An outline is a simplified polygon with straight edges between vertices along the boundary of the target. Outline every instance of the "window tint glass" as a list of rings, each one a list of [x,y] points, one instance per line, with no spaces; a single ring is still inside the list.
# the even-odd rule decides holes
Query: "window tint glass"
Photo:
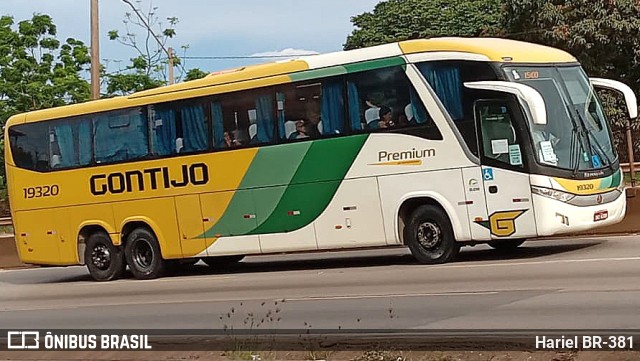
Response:
[[[523,167],[523,162],[520,145],[513,123],[512,111],[506,102],[498,101],[485,102],[479,101],[477,108],[477,115],[479,119],[482,135],[482,152],[484,157],[514,166]]]
[[[213,122],[213,135],[215,148],[222,149],[270,143],[275,139],[276,100],[272,88],[248,91],[226,94],[211,103],[211,110]]]
[[[379,129],[395,129],[417,127],[430,128],[430,131],[422,132],[421,136],[430,139],[442,139],[441,135],[408,79],[403,67],[391,67],[353,74],[348,78],[347,87],[349,106],[348,112],[351,129],[355,131],[369,131]]]
[[[125,110],[99,114],[92,117],[94,130],[94,145],[95,159],[97,163],[105,163],[136,159],[146,156],[149,152],[148,145],[147,117],[143,108],[135,108]]]
[[[91,141],[92,129],[91,121],[87,118],[71,118],[71,119],[55,121],[50,123],[51,129],[50,139],[52,143],[50,164],[51,168],[67,168],[90,164],[93,158]]]
[[[39,170],[43,171],[49,169],[50,155],[50,148],[51,144],[48,124],[44,123],[27,124],[14,126],[9,129],[9,134],[13,159],[18,167],[34,170]]]
[[[209,140],[208,121],[206,114],[204,105],[199,103],[181,103],[176,106],[176,112],[175,116],[177,120],[176,129],[177,136],[176,145],[176,149],[178,153],[189,153],[203,151],[208,149]]]
[[[91,121],[86,118],[70,118],[70,119],[39,123],[35,123],[11,127],[9,131],[12,153],[17,166],[28,169],[42,171],[59,168],[67,168],[91,164],[93,158],[91,140],[92,129]]]
[[[306,82],[302,83],[288,84],[278,89],[277,95],[278,99],[278,126],[279,138],[283,140],[310,139],[319,138],[324,130],[321,120],[322,114],[322,101],[323,87],[320,82]],[[331,115],[325,113],[326,118]]]
[[[488,80],[498,80],[497,75],[490,65],[482,62],[468,61],[431,61],[416,64],[418,69],[429,84],[455,124],[471,152],[478,157],[478,148],[473,107],[475,101],[482,98],[486,93],[464,87],[464,82]]]
[[[177,153],[177,134],[175,113],[171,106],[166,104],[150,106],[148,111],[152,138],[152,146],[153,154],[158,155],[169,155]]]

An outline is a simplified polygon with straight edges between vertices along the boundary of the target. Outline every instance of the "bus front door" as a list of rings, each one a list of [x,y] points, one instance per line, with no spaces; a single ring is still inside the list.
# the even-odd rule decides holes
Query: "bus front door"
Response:
[[[475,115],[478,128],[479,149],[482,166],[481,171],[482,182],[486,199],[487,218],[477,223],[490,231],[492,239],[514,239],[532,237],[537,236],[534,214],[532,207],[530,181],[522,151],[522,134],[526,134],[525,130],[517,126],[524,123],[515,121],[518,117],[522,121],[523,114],[519,105],[514,99],[499,99],[495,100],[480,100],[475,102]]]

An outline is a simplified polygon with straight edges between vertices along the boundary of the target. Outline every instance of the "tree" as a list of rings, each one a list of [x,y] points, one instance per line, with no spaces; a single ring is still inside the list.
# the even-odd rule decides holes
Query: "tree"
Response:
[[[107,95],[124,95],[137,91],[149,89],[168,84],[168,43],[176,34],[175,28],[179,21],[178,17],[166,17],[166,27],[157,14],[158,7],[153,6],[153,1],[149,1],[147,9],[143,9],[143,0],[136,0],[134,5],[130,0],[124,1],[131,6],[132,12],[126,12],[123,21],[125,31],[122,35],[119,30],[109,30],[108,35],[110,40],[115,41],[134,50],[136,55],[125,69],[106,75],[107,87]],[[174,55],[174,64],[178,70],[176,78],[178,82],[185,73],[179,57]],[[184,52],[189,48],[185,45],[181,47]]]
[[[186,72],[187,73],[184,80],[187,81],[199,79],[203,78],[209,74],[210,73],[205,72],[198,68],[193,68]]]
[[[351,21],[356,28],[348,37],[344,46],[345,50],[416,38],[426,38],[442,36],[478,36],[500,24],[500,0],[386,0],[377,4],[372,12],[368,12],[352,17]]]
[[[504,34],[512,38],[544,44],[565,50],[577,58],[590,76],[604,77],[622,81],[632,87],[636,92],[640,91],[640,5],[635,0],[611,0],[603,1],[575,0],[505,0],[503,18]],[[626,144],[624,140],[624,129],[628,123],[628,117],[618,94],[599,91],[612,124],[617,147],[622,159],[626,159]],[[634,135],[640,130],[640,122],[631,123]],[[634,146],[636,157],[640,154],[640,142],[636,139]]]
[[[49,15],[34,15],[32,19],[19,22],[14,31],[14,19],[9,16],[0,16],[0,122],[3,126],[7,118],[16,113],[53,107],[88,100],[90,95],[90,86],[80,75],[91,63],[88,49],[83,42],[70,38],[62,45],[56,38],[56,27]]]
[[[16,26],[13,18],[9,16],[0,16],[0,126],[4,126],[7,119],[14,114],[80,102],[88,100],[90,95],[90,86],[80,75],[91,63],[88,49],[83,42],[70,38],[63,44],[56,38],[56,27],[49,15],[35,15],[29,20],[20,21]],[[0,176],[4,179],[4,166],[0,166]],[[0,162],[4,165],[3,150],[0,154]],[[4,146],[4,141],[0,141],[0,151]]]

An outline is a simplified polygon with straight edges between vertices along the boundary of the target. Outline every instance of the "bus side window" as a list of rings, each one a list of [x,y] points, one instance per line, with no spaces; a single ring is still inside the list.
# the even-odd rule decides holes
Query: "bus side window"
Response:
[[[405,131],[427,139],[441,140],[442,136],[423,104],[420,98],[407,77],[403,67],[395,66],[356,73],[349,76],[347,83],[347,90],[349,107],[348,111],[351,128],[353,132],[389,129],[400,129],[421,128],[420,131],[409,130]]]
[[[322,84],[316,81],[310,81],[283,85],[277,89],[276,95],[278,135],[281,140],[292,141],[306,139],[314,139],[319,138],[324,130],[323,124],[321,120],[321,99],[323,92]],[[330,117],[326,113],[325,117]]]
[[[345,133],[344,97],[344,88],[342,79],[338,78],[336,79],[330,79],[322,82],[321,107],[320,118],[317,124],[321,124],[317,128],[322,130],[322,136],[336,135]],[[316,124],[312,118],[311,123]]]
[[[76,167],[80,165],[87,165],[91,163],[93,156],[91,142],[91,124],[90,119],[83,117],[58,120],[51,122],[50,133],[50,149],[51,153],[50,162],[51,169]]]
[[[209,146],[209,140],[208,121],[205,113],[204,104],[190,102],[188,103],[179,103],[176,107],[177,118],[176,137],[177,135],[175,146],[176,152],[183,153],[192,153],[207,150]]]
[[[273,88],[256,89],[224,94],[211,103],[211,109],[213,124],[213,136],[215,149],[235,148],[240,146],[255,145],[270,143],[275,139],[275,123],[276,116],[274,92]]]
[[[129,109],[104,113],[94,116],[93,121],[94,131],[94,145],[95,159],[97,163],[105,163],[136,159],[141,158],[149,154],[148,137],[148,123],[146,113],[146,109],[138,107]]]
[[[13,126],[9,129],[9,133],[12,155],[15,162],[18,167],[33,170],[45,171],[49,169],[50,165],[50,135],[48,123],[32,123]]]
[[[150,124],[152,131],[152,144],[153,154],[162,156],[174,154],[176,153],[176,140],[177,136],[176,131],[176,125],[175,112],[170,106],[164,105],[157,105],[155,106],[150,106],[148,112]]]

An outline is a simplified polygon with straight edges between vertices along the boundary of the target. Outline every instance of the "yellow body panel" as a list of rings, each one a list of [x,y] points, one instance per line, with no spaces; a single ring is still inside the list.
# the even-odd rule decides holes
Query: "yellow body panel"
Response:
[[[207,248],[205,239],[196,237],[203,234],[205,230],[200,211],[200,195],[185,195],[183,196],[175,197],[175,211],[177,218],[179,234],[180,244],[183,256],[188,257],[195,256]]]
[[[577,62],[577,60],[570,54],[561,50],[537,44],[505,39],[493,38],[435,38],[431,39],[424,39],[403,41],[398,43],[404,54],[409,54],[425,52],[464,52],[483,55],[488,57],[491,61],[502,62],[541,63],[552,63]]]
[[[23,262],[63,265],[77,264],[79,260],[77,240],[82,228],[86,226],[100,226],[108,232],[116,245],[121,244],[120,233],[127,223],[137,221],[147,223],[156,234],[165,258],[176,258],[196,256],[216,239],[196,239],[203,231],[203,219],[199,199],[200,195],[205,195],[209,217],[216,220],[223,214],[259,149],[253,148],[234,151],[185,156],[165,159],[125,163],[46,173],[40,173],[9,166],[7,170],[12,183],[20,186],[11,188],[10,200],[17,231],[29,229],[30,234],[17,234],[17,243]],[[208,168],[209,179],[206,184],[164,188],[163,172],[155,172],[157,189],[150,189],[150,175],[144,172],[144,189],[139,189],[136,177],[132,177],[131,190],[116,194],[110,193],[109,175],[153,169],[165,169],[171,180],[181,181],[183,167],[202,165]],[[30,187],[55,186],[59,189],[56,195],[27,198],[24,189]],[[92,187],[90,179],[96,175],[105,177],[94,181]],[[92,191],[106,191],[106,194],[93,194]],[[188,203],[180,197],[191,197]]]

